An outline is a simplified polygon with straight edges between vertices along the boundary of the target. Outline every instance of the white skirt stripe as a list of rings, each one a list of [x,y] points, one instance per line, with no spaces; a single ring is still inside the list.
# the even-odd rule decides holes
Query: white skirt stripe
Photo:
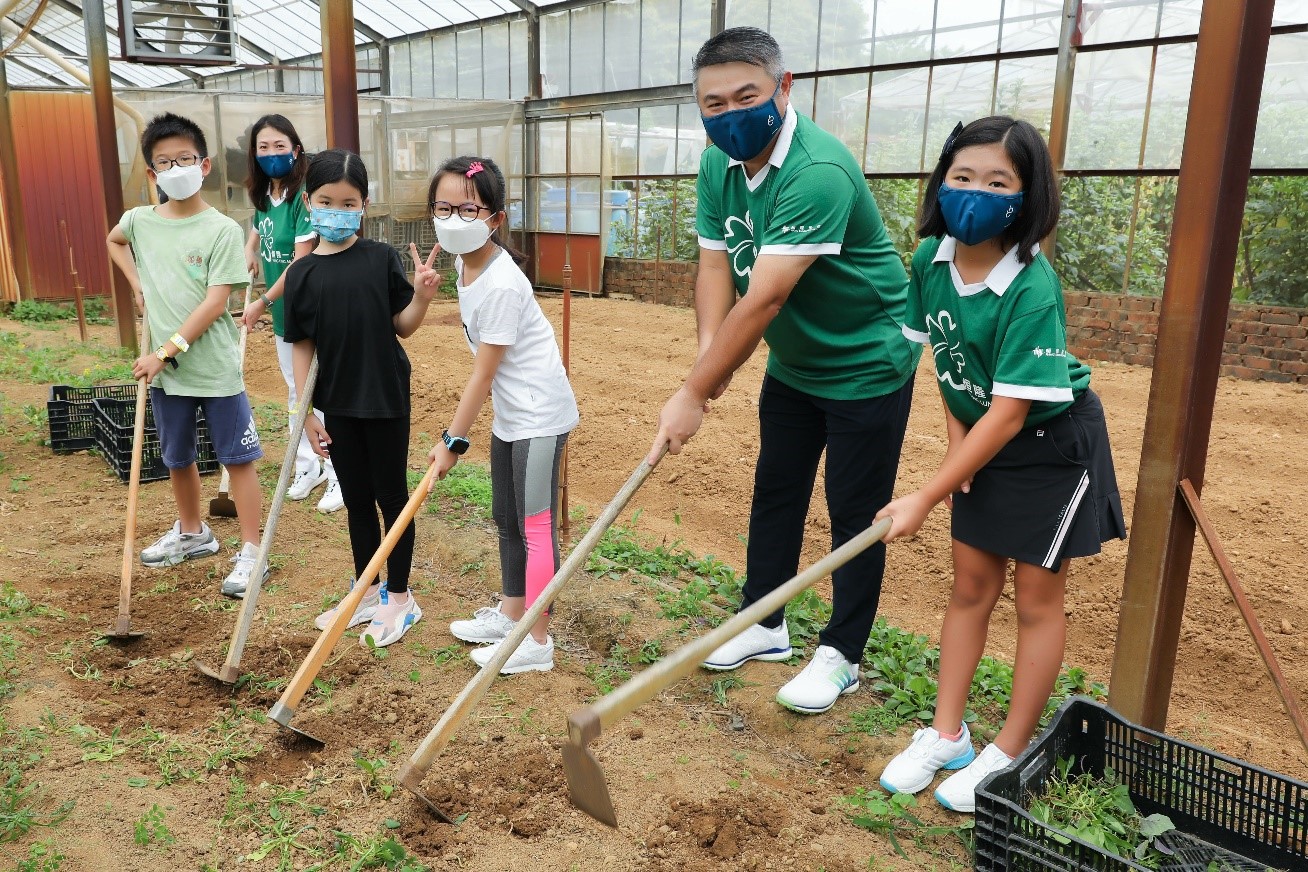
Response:
[[[1079,509],[1079,506],[1089,488],[1089,474],[1087,470],[1082,476],[1074,492],[1055,535],[1054,539],[1042,563],[1045,568],[1054,571],[1057,563],[1056,557],[1061,550],[1063,543]]]

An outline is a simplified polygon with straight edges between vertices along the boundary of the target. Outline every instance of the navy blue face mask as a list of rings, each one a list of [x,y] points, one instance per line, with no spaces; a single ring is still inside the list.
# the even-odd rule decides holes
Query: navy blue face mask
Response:
[[[731,158],[742,162],[753,158],[760,154],[780,131],[783,118],[776,105],[776,97],[780,90],[780,83],[768,101],[755,105],[725,112],[712,116],[701,116],[705,130],[712,142]]]
[[[267,154],[257,156],[257,161],[260,167],[269,178],[280,179],[288,175],[294,165],[295,155],[290,152],[278,154]]]
[[[1025,193],[1003,194],[977,189],[957,189],[941,183],[938,193],[938,202],[949,234],[960,242],[969,245],[974,245],[999,235],[1016,221],[1020,213]]]

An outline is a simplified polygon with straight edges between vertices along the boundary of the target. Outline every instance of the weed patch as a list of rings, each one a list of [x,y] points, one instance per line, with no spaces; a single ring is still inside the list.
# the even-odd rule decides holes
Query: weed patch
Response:
[[[486,520],[490,518],[491,508],[491,483],[489,469],[483,465],[472,463],[460,463],[450,470],[446,477],[433,485],[431,501],[428,507],[428,514],[449,513],[477,520]]]
[[[912,794],[887,794],[877,789],[868,790],[859,788],[850,796],[842,798],[852,823],[862,828],[884,836],[901,858],[910,859],[902,846],[905,839],[922,851],[950,862],[965,862],[971,858],[973,820],[968,820],[958,825],[932,825],[925,822],[915,813],[916,799]]]

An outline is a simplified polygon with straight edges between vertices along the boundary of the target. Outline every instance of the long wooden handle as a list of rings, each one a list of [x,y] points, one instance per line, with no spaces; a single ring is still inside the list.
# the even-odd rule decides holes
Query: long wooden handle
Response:
[[[791,599],[883,538],[890,529],[892,521],[887,517],[877,522],[785,583],[708,633],[679,648],[589,707],[598,718],[601,730],[609,727],[671,684],[690,673],[719,646],[775,611],[784,607]],[[575,743],[585,743],[581,735],[571,735]],[[569,729],[573,734],[574,726],[570,718]]]
[[[147,398],[147,380],[143,377],[138,383],[135,413],[134,430],[121,569],[120,595],[116,631],[125,635],[130,629],[131,590],[135,560],[135,542]],[[148,348],[150,343],[148,316],[143,312],[140,348]]]
[[[254,272],[250,271],[251,282],[246,285],[245,296],[242,313],[242,322],[240,331],[239,352],[239,358],[242,374],[244,378],[244,364],[249,330],[244,320],[244,310],[249,307],[251,300],[251,294],[254,278]],[[219,489],[219,493],[225,495],[229,492],[230,474],[225,464],[222,468]]]
[[[312,406],[312,399],[318,373],[318,361],[316,353],[311,362],[305,384],[305,400],[301,401],[294,417],[282,467],[248,587],[244,597],[241,613],[235,626],[224,666],[234,670],[240,661],[253,618],[258,597],[263,581],[263,571],[269,559],[279,517],[296,463],[298,448],[308,411]]]
[[[577,571],[581,569],[601,538],[654,468],[643,460],[576,546],[549,583],[503,641],[498,644],[496,653],[465,687],[399,772],[399,781],[416,777],[411,786],[416,786],[462,721],[475,707],[489,689],[503,666],[517,649],[560,590]]]
[[[429,493],[435,474],[436,466],[434,462],[429,467],[398,518],[388,531],[379,547],[349,593],[339,604],[333,622],[324,630],[278,701],[269,712],[269,716],[285,726],[334,647],[346,630],[355,611],[381,568]],[[308,391],[300,403],[308,406]]]

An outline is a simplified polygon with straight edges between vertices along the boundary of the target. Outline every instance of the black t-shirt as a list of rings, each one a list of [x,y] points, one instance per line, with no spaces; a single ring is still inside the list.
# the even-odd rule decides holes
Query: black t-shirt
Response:
[[[320,366],[312,403],[324,413],[363,418],[406,417],[410,414],[410,362],[394,331],[393,316],[405,309],[415,295],[398,253],[388,244],[359,237],[348,249],[329,255],[311,254],[292,263],[285,273],[285,341],[314,340]]]

